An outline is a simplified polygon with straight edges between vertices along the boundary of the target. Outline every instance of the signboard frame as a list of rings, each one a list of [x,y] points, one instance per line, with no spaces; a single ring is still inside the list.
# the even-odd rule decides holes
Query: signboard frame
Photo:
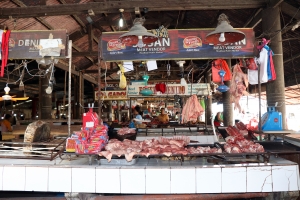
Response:
[[[62,29],[64,30],[34,30],[18,31],[12,30],[10,35],[9,42],[9,51],[8,58],[11,59],[39,59],[43,58],[43,57],[39,55],[39,41],[42,39],[49,39],[51,33],[53,37],[53,39],[61,39],[62,44],[65,48],[60,50],[60,56],[55,56],[54,58],[60,59],[65,58],[68,56],[68,44],[67,30]]]
[[[142,48],[126,46],[118,41],[119,36],[125,32],[106,32],[101,35],[101,43],[99,46],[100,58],[107,62],[120,61],[152,60],[181,60],[196,59],[237,58],[255,57],[255,35],[252,28],[239,28],[239,30],[245,33],[245,39],[234,44],[210,45],[205,39],[207,34],[215,29],[174,29],[168,30],[167,38],[161,36],[157,42],[146,45]]]

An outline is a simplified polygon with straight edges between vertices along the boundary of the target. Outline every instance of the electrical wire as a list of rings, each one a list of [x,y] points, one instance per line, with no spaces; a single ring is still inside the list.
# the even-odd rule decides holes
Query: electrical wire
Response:
[[[289,47],[290,51],[290,57],[292,58],[291,63],[292,61],[292,67],[294,74],[295,79],[298,90],[300,90],[299,84],[298,83],[297,76],[295,68],[293,56],[291,44],[290,40],[288,40],[288,42],[290,49]],[[280,11],[283,20],[283,24],[285,24],[285,21],[283,17],[283,13],[281,12]],[[299,11],[299,9],[300,7],[299,7],[297,11]],[[285,33],[288,37],[287,33],[288,32]]]
[[[49,70],[51,67],[51,72],[49,80],[49,85],[54,83],[51,83],[51,80],[53,76],[54,68],[54,63],[51,63],[50,68],[49,66]]]
[[[189,72],[187,76],[187,79],[190,84],[191,82],[189,80],[189,76],[193,69],[193,66],[192,68]]]
[[[202,76],[207,69],[210,68],[210,65],[208,64],[214,60],[208,60],[206,64],[204,64],[201,66],[199,67],[201,68],[206,65],[207,65],[205,69],[203,71],[198,77],[200,76],[199,81],[198,79],[197,83],[200,83],[201,79]]]
[[[270,33],[270,32],[268,31],[272,29],[275,24],[275,20],[272,25],[269,29],[269,30],[265,31],[264,32],[260,34],[261,35],[255,38],[258,39],[259,39],[267,35],[269,35],[270,37],[270,39],[272,39],[279,33],[280,33],[291,24],[293,20],[299,11],[300,9],[300,8],[299,6],[297,10],[291,19],[281,30],[275,31]],[[272,34],[276,34],[272,36],[270,36]]]

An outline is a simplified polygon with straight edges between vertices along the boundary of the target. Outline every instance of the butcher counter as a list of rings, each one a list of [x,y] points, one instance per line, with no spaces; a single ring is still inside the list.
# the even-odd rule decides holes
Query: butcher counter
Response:
[[[179,156],[173,155],[169,157],[162,155],[143,156],[139,155],[134,156],[132,161],[128,162],[122,157],[113,157],[111,162],[97,155],[77,155],[73,153],[68,153],[58,150],[59,156],[53,157],[49,160],[17,159],[0,159],[0,190],[54,192],[79,193],[122,194],[127,195],[132,194],[136,195],[165,194],[188,194],[201,195],[205,194],[236,195],[240,198],[253,197],[263,197],[278,193],[291,196],[298,196],[300,184],[298,163],[281,158],[281,154],[299,155],[300,151],[300,145],[291,144],[286,141],[279,141],[275,142],[268,141],[259,143],[264,146],[265,152],[255,153],[245,153],[233,154],[224,152]],[[212,136],[210,132],[206,132],[201,129],[189,128],[190,132],[182,131],[188,137],[194,136],[191,140],[199,140],[199,137],[205,137]],[[181,129],[174,129],[172,134],[164,129],[165,137],[180,134]],[[151,133],[138,130],[137,138],[142,133],[141,137],[156,137]],[[222,145],[222,143],[212,142],[203,144],[199,142],[190,145]],[[18,179],[18,182],[11,183],[11,179]],[[204,132],[195,136],[193,133]]]
[[[78,156],[71,160],[67,159],[62,160],[58,158],[52,161],[19,159],[0,159],[0,190],[30,191],[67,192],[78,193],[132,194],[188,194],[217,193],[221,194],[226,193],[256,193],[288,192],[299,191],[299,169],[296,163],[280,158],[271,155],[269,163],[248,163],[230,164],[221,162],[216,164],[204,158],[198,158],[183,162],[177,161],[163,160],[159,158],[137,158],[135,165],[116,165],[112,166],[108,165],[98,165],[97,160],[93,160],[92,165],[88,165],[88,158],[85,156]],[[12,182],[11,179],[18,179],[18,182]]]

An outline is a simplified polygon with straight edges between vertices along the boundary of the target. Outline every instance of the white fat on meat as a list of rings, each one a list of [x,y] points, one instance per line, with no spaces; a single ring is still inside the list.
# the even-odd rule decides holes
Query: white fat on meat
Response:
[[[133,152],[125,154],[125,159],[129,162],[131,162],[133,158],[133,157],[136,153],[137,152]]]
[[[101,151],[99,154],[99,156],[101,156],[105,157],[108,161],[109,162],[110,162],[113,154],[109,151]]]
[[[195,154],[203,153],[220,152],[220,149],[216,149],[208,147],[199,147],[195,148],[193,147],[189,148],[185,148],[186,144],[189,140],[187,137],[179,136],[175,138],[166,138],[160,137],[162,138],[140,141],[133,141],[125,139],[123,142],[113,139],[109,141],[105,148],[106,151],[101,151],[98,155],[106,157],[110,161],[113,155],[120,157],[124,154],[127,161],[131,161],[135,155],[142,155],[147,157],[153,155],[162,154],[166,156],[176,155],[180,155]],[[180,141],[180,137],[183,139]]]
[[[200,104],[196,95],[192,95],[186,102],[186,103],[183,108],[182,113],[182,118],[181,122],[184,123],[186,123],[192,121],[192,122],[197,121],[198,117],[204,112],[204,110]]]

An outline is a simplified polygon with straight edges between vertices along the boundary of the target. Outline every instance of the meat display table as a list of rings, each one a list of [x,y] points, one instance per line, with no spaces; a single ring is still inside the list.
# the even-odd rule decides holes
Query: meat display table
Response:
[[[289,134],[294,133],[294,131],[290,130],[283,130],[281,131],[262,131],[263,134],[267,134],[268,135],[268,139],[270,142],[271,138],[271,135],[277,136],[279,135],[280,137],[281,135],[284,141],[284,137]]]

